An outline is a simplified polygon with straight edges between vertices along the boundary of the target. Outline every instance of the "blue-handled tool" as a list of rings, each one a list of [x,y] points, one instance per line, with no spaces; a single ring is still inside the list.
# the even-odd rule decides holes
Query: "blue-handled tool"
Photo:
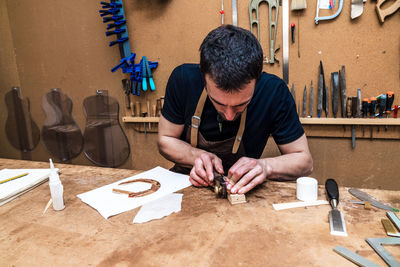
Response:
[[[146,78],[148,78],[146,71],[146,64],[147,60],[145,56],[143,56],[141,62],[140,62],[142,69],[141,67],[142,77],[142,87],[143,91],[147,91],[147,83]]]
[[[149,84],[151,91],[155,91],[156,88],[154,82],[152,74],[150,67],[150,65],[146,57],[143,57],[147,60],[145,61],[146,65],[145,63],[146,71],[146,75],[149,81]]]
[[[114,41],[111,41],[109,44],[110,47],[116,44],[123,43],[129,39],[128,37],[124,37],[120,38]]]
[[[107,25],[107,30],[114,28],[120,27],[126,24],[126,21],[124,20],[121,20],[117,21],[113,23]]]
[[[115,21],[122,20],[124,17],[121,15],[114,15],[110,17],[103,17],[103,23],[106,23],[110,21]]]
[[[126,32],[126,30],[124,29],[116,29],[112,31],[106,31],[106,36],[109,36],[115,34],[120,34]]]

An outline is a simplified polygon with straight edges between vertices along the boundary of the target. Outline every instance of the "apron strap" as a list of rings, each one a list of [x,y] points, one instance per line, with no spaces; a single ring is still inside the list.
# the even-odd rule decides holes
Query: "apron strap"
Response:
[[[202,93],[198,102],[196,108],[194,115],[192,116],[191,123],[191,131],[190,142],[192,147],[197,147],[198,139],[198,133],[201,120],[201,116],[204,106],[205,102],[207,98],[207,93],[205,89],[203,89]],[[237,134],[235,138],[234,144],[232,148],[232,154],[236,154],[240,145],[244,131],[247,113],[247,107],[241,115],[241,119],[239,128]]]
[[[207,98],[207,93],[205,89],[203,89],[202,93],[198,102],[196,108],[194,115],[192,116],[191,123],[191,133],[190,142],[192,147],[197,147],[198,137],[198,132],[200,124],[202,111],[203,111],[204,105]]]
[[[241,115],[241,119],[239,128],[236,136],[232,150],[232,153],[235,154],[236,154],[240,145],[242,138],[245,127],[245,123],[247,114],[247,106],[246,108],[242,114]]]

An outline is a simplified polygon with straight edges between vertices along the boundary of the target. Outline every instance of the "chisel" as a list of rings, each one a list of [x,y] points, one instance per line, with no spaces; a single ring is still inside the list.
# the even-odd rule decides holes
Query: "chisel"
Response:
[[[346,236],[347,236],[347,233],[343,215],[337,208],[337,207],[339,200],[339,193],[338,186],[335,180],[333,179],[327,179],[325,186],[328,199],[331,205],[332,209],[329,213],[329,221],[330,225],[331,235]]]
[[[346,81],[345,70],[345,66],[342,66],[340,71],[339,72],[339,80],[341,96],[341,105],[342,117],[345,118],[346,118]]]
[[[338,72],[332,72],[331,75],[332,96],[332,110],[334,118],[336,118],[337,117],[338,109],[339,87],[339,76]]]
[[[306,108],[307,94],[307,90],[305,85],[303,93],[303,104],[302,117],[305,118],[306,116]]]
[[[325,110],[326,116],[327,118],[328,114],[329,100],[328,94],[328,90],[325,82],[324,71],[322,61],[320,61],[320,71],[319,73],[321,78],[321,74],[322,76],[322,80],[323,86],[322,105],[324,112]]]
[[[322,74],[319,74],[318,84],[317,101],[317,110],[318,118],[322,117],[321,116],[322,111],[323,89],[324,91],[323,82],[323,78]]]
[[[324,96],[326,97],[323,97],[324,101],[323,103],[323,107],[325,112],[326,117],[328,117],[329,105],[329,90],[328,86],[326,86],[324,92]]]

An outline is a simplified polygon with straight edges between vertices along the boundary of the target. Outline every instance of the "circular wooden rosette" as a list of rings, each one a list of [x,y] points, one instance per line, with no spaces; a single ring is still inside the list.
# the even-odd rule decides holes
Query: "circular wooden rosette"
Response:
[[[123,182],[117,185],[133,184],[132,183],[140,182],[149,183],[151,184],[151,188],[140,192],[133,192],[125,190],[117,189],[113,189],[113,192],[117,193],[128,194],[128,197],[140,197],[148,195],[153,193],[157,191],[160,187],[161,186],[159,182],[155,180],[151,179],[147,179],[141,178],[142,179],[137,179]]]

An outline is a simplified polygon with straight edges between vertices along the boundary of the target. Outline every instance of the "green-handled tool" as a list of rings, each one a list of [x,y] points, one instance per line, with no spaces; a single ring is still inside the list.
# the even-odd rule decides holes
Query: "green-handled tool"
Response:
[[[351,188],[348,190],[350,194],[363,201],[367,201],[371,203],[372,206],[382,209],[397,212],[399,212],[399,210],[388,205],[382,203],[378,201],[368,194],[355,188]]]

